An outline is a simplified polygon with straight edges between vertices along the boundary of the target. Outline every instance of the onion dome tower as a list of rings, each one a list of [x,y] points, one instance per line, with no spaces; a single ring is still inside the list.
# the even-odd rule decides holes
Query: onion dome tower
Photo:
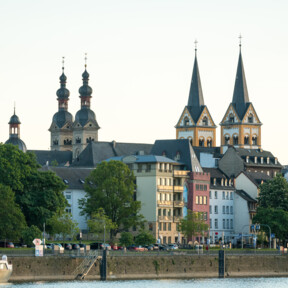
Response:
[[[58,112],[54,114],[51,125],[49,129],[51,133],[51,145],[50,143],[51,150],[66,151],[72,151],[72,130],[73,118],[72,114],[68,112],[68,104],[70,93],[66,86],[67,77],[64,73],[64,58],[63,56],[62,67],[62,74],[59,79],[60,79],[60,87],[56,92],[58,103]]]
[[[252,103],[250,102],[248,92],[241,50],[241,36],[240,34],[239,54],[237,70],[232,101],[229,106],[220,124],[221,128],[221,152],[224,154],[230,144],[237,148],[256,149],[261,148],[261,123]]]
[[[195,57],[189,94],[188,103],[185,107],[175,127],[176,129],[176,139],[189,139],[193,146],[200,147],[216,147],[216,126],[207,107],[204,103],[204,99],[203,95],[197,58],[197,41],[195,41]]]
[[[19,150],[26,152],[27,150],[25,143],[20,139],[20,125],[21,123],[18,117],[15,113],[15,106],[14,109],[14,114],[12,115],[8,124],[9,124],[9,139],[4,143],[7,144],[12,144],[16,146],[18,146]]]
[[[79,92],[81,101],[81,109],[76,113],[75,120],[73,124],[73,159],[77,158],[81,152],[85,149],[88,144],[94,141],[98,141],[98,131],[100,128],[97,122],[95,114],[90,108],[93,89],[87,84],[89,84],[89,74],[86,69],[87,67],[87,54],[85,54],[85,70],[82,75],[83,85],[79,88]]]

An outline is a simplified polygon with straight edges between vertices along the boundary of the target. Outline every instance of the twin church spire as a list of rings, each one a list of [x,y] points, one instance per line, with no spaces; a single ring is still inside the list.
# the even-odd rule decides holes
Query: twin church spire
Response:
[[[235,147],[242,148],[256,149],[261,147],[261,123],[252,104],[249,100],[248,92],[243,62],[240,42],[240,49],[233,96],[232,101],[227,110],[223,119],[220,124],[221,128],[221,150],[223,154],[226,151],[229,145],[234,145]],[[197,48],[196,46],[194,64],[187,107],[186,105],[176,126],[176,139],[190,139],[193,146],[200,147],[216,147],[216,127],[206,105],[204,104],[204,100],[197,58]]]
[[[51,133],[51,150],[64,151],[73,151],[73,159],[77,158],[79,154],[83,151],[90,142],[98,141],[98,131],[100,128],[96,120],[95,113],[90,108],[93,89],[89,85],[89,74],[87,71],[87,57],[85,53],[85,69],[82,76],[83,85],[79,88],[80,100],[80,110],[76,113],[74,121],[72,114],[68,110],[68,104],[70,93],[66,86],[67,77],[64,73],[64,56],[62,62],[62,73],[60,77],[60,87],[56,92],[58,104],[58,112],[55,113],[52,119],[52,123],[49,129]]]

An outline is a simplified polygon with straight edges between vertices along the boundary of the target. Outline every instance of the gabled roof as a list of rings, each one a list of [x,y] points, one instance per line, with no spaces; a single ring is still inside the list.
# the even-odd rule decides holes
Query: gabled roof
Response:
[[[256,203],[258,202],[247,193],[243,190],[236,190],[235,193],[245,200],[249,202]]]
[[[203,153],[212,154],[213,156],[213,158],[217,158],[218,159],[222,157],[224,155],[222,154],[221,153],[221,148],[219,147],[204,147],[197,146],[193,147],[194,151],[195,152],[197,157],[200,163],[200,154]]]
[[[119,156],[136,155],[141,151],[145,154],[149,154],[153,144],[129,143],[117,143],[114,141],[110,142],[91,142],[82,152],[77,159],[73,162],[72,167],[96,167],[97,164],[102,161],[112,157]]]
[[[134,160],[130,162],[141,163],[172,163],[176,164],[178,162],[176,161],[163,156],[151,155],[136,155],[132,157],[134,157]],[[125,162],[125,158],[127,158],[127,156],[119,156],[117,157],[113,157],[106,160],[107,161],[116,160]],[[130,155],[129,159],[131,157]]]
[[[156,140],[151,151],[151,154],[156,155],[164,156],[168,158],[173,159],[184,164],[185,164],[187,170],[189,170],[195,172],[203,172],[202,168],[197,158],[189,139],[174,139],[172,140]]]
[[[213,178],[230,179],[218,168],[203,168],[203,171],[207,173],[210,173],[210,177]]]
[[[85,168],[59,167],[45,166],[40,170],[45,171],[50,171],[54,172],[57,176],[61,178],[63,181],[68,187],[68,189],[73,189],[84,190],[84,182],[85,180],[90,174],[93,170],[93,168]]]
[[[266,173],[256,172],[252,172],[245,171],[240,173],[240,174],[243,173],[245,175],[258,187],[263,183],[261,182],[265,182],[272,179],[272,177],[267,175]]]
[[[33,153],[36,155],[36,159],[38,163],[42,166],[47,164],[48,163],[50,166],[52,161],[56,161],[57,162],[59,166],[70,165],[72,162],[72,151],[63,151],[45,150],[28,150],[28,151]]]

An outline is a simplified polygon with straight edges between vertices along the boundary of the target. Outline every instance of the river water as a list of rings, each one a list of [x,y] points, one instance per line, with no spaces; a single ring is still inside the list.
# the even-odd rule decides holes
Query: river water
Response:
[[[153,280],[109,281],[104,282],[100,281],[82,281],[60,282],[46,282],[16,283],[0,284],[0,288],[43,288],[89,288],[93,287],[110,288],[209,288],[243,288],[241,287],[250,288],[288,288],[288,278],[227,278],[225,279],[211,278],[209,279],[201,279],[179,280]]]

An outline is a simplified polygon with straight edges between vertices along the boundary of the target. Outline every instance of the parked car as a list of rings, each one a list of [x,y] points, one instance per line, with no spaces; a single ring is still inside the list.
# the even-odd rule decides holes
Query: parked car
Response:
[[[61,246],[63,246],[65,250],[72,250],[72,245],[69,243],[65,243]]]
[[[95,249],[93,250],[98,249],[102,249],[111,250],[111,246],[109,244],[105,243],[106,244],[102,243],[94,242],[96,243],[91,243],[90,245],[90,249]]]
[[[146,245],[143,247],[147,248],[148,251],[153,251],[154,249],[154,245]]]
[[[177,245],[175,244],[168,244],[169,249],[174,250],[179,249]]]
[[[153,250],[159,250],[159,245],[161,244],[156,243],[158,244],[153,244]]]
[[[148,249],[140,245],[136,246],[137,245],[133,245],[128,248],[130,251],[134,251],[141,252],[149,250]]]
[[[117,244],[113,244],[111,243],[110,245],[112,250],[118,250],[119,249]]]
[[[81,249],[80,248],[79,244],[75,243],[72,243],[74,244],[70,244],[72,245],[72,249],[75,250]]]
[[[1,241],[0,243],[0,247],[7,248],[14,248],[14,244],[12,242],[6,241],[8,242],[4,241]]]

